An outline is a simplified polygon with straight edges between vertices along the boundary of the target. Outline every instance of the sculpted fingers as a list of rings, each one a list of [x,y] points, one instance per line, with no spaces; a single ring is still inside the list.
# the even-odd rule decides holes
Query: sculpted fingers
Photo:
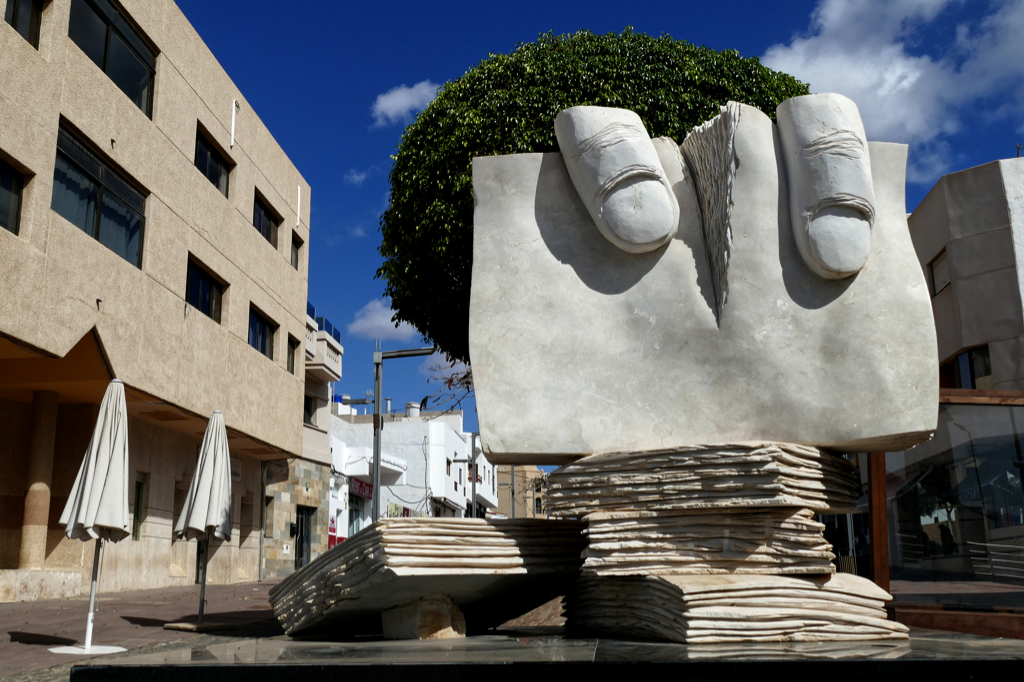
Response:
[[[620,249],[634,254],[653,250],[665,244],[673,238],[678,228],[679,208],[654,145],[638,115],[632,111],[602,107],[582,106],[564,110],[555,118],[555,131],[567,170],[579,195],[602,235]]]
[[[784,102],[777,108],[777,120],[788,180],[791,218],[798,249],[804,261],[813,272],[826,279],[842,279],[854,275],[864,267],[870,250],[871,230],[875,216],[875,202],[866,137],[858,109],[851,100],[836,94],[819,94],[794,98]]]

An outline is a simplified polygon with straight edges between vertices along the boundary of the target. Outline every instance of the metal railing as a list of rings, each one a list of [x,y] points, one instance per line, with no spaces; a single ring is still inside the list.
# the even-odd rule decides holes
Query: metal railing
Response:
[[[969,554],[975,574],[1003,578],[1013,578],[1024,581],[1024,546],[1006,544],[986,543],[967,541]]]
[[[325,317],[315,317],[319,330],[325,332],[341,345],[341,337],[340,330],[336,329],[332,323]]]

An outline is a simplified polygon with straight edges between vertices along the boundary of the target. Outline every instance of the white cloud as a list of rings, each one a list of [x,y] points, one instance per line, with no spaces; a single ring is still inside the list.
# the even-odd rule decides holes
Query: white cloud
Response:
[[[789,73],[810,84],[813,92],[839,92],[858,103],[869,139],[912,144],[912,154],[908,177],[912,182],[932,182],[950,166],[952,153],[945,139],[961,130],[968,108],[990,97],[1013,97],[1017,105],[1023,100],[1015,94],[1024,76],[1024,0],[994,0],[985,15],[961,25],[942,42],[946,53],[922,54],[916,48],[925,31],[943,13],[962,0],[821,0],[812,14],[808,34],[795,36],[788,44],[771,46],[761,60],[767,66]],[[1019,106],[1012,106],[1003,115],[1018,115]]]
[[[368,176],[368,171],[358,171],[355,169],[351,169],[345,173],[343,177],[344,181],[358,186],[362,185]]]
[[[425,108],[434,98],[439,85],[429,80],[424,80],[410,87],[403,84],[377,96],[371,111],[375,121],[374,128],[396,123],[409,122],[413,114]]]
[[[362,226],[357,224],[349,228],[349,232],[348,233],[351,238],[362,238],[366,236],[366,231]]]
[[[354,320],[347,327],[348,333],[359,338],[371,339],[393,340],[407,342],[416,338],[420,335],[410,324],[403,322],[397,328],[392,321],[393,312],[387,299],[375,299],[368,303],[356,313]]]

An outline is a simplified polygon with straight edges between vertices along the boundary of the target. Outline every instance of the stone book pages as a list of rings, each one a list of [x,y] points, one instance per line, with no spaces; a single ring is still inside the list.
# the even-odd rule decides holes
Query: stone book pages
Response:
[[[809,219],[797,210],[797,227],[813,231],[809,258],[828,259],[834,225],[864,222],[841,211],[857,211],[865,177],[871,181],[869,241],[865,265],[845,279],[826,279],[803,258],[795,234],[787,175],[806,183],[822,176],[821,155],[851,154],[852,137],[840,135],[811,140],[800,167],[786,155],[776,126],[760,110],[731,103],[724,117],[691,134],[679,152],[678,141],[652,141],[679,206],[679,228],[666,245],[643,253],[628,252],[601,234],[558,153],[527,154],[474,159],[474,243],[469,339],[482,439],[492,463],[561,464],[592,453],[655,451],[698,443],[764,441],[801,443],[846,451],[903,449],[928,438],[935,428],[938,381],[936,339],[928,289],[909,236],[904,195],[906,146],[870,142],[851,167],[859,174],[855,191],[844,195],[816,190],[796,194],[799,201],[815,201]]]
[[[583,555],[583,573],[598,576],[633,575],[734,574],[808,575],[835,573],[833,548],[823,537],[824,525],[814,520],[814,513],[807,509],[775,508],[771,509],[685,512],[620,512],[587,514],[585,534],[588,543]]]
[[[731,642],[752,642],[908,639],[907,627],[888,619],[884,606],[891,596],[867,580],[847,574],[838,573],[817,578],[761,575],[727,576],[656,576],[600,577],[585,575],[566,599],[566,616],[571,632],[576,635],[627,636],[692,644]]]
[[[732,510],[772,507],[797,507],[824,513],[855,512],[859,488],[852,463],[839,455],[807,446],[779,443],[750,443],[713,446],[692,446],[648,452],[595,455],[578,460],[549,474],[547,499],[549,515],[567,518],[580,518],[591,512],[629,511]]]
[[[417,519],[385,519],[372,524],[282,581],[269,595],[275,614],[289,635],[332,628],[342,632],[348,624],[368,635],[380,630],[380,613],[418,601],[428,595],[446,595],[461,611],[471,632],[494,627],[559,595],[578,574],[584,541],[580,522],[536,519],[504,520],[421,518]]]

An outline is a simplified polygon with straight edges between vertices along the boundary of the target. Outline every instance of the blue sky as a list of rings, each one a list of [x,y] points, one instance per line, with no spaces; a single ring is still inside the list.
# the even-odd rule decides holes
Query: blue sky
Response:
[[[1024,0],[839,0],[766,2],[491,2],[283,3],[263,0],[178,0],[179,6],[312,187],[309,300],[342,330],[346,356],[339,391],[359,396],[372,388],[372,339],[382,335],[385,350],[421,345],[415,329],[393,329],[382,282],[373,278],[380,263],[378,220],[387,203],[389,161],[405,126],[442,83],[457,78],[491,53],[506,53],[543,32],[618,31],[631,24],[637,32],[669,36],[718,49],[735,49],[808,82],[814,92],[841,92],[857,101],[870,139],[909,143],[907,206],[911,212],[942,174],[1016,155],[1016,144],[1024,139]],[[398,407],[435,391],[436,383],[427,384],[429,359],[391,360],[385,367],[385,394]],[[475,412],[468,404],[466,429],[476,429]]]

